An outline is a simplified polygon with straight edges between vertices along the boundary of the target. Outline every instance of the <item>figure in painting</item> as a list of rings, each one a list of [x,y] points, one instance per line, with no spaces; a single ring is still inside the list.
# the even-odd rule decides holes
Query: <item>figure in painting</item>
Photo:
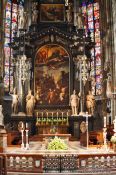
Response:
[[[47,100],[49,104],[52,104],[54,102],[55,98],[55,91],[54,90],[50,88],[48,93],[47,96]]]
[[[18,112],[18,106],[19,100],[19,96],[17,94],[16,89],[15,87],[13,92],[12,99],[12,112],[13,114],[17,114]]]
[[[3,126],[4,126],[4,120],[3,122],[4,118],[2,111],[2,105],[0,105],[0,127]]]
[[[64,87],[65,88],[61,88],[61,91],[59,97],[60,97],[60,101],[64,101],[66,92],[66,88]]]
[[[94,96],[93,96],[91,91],[88,91],[88,95],[86,97],[86,105],[88,113],[88,114],[92,114],[93,116],[95,105],[95,100]]]
[[[73,93],[70,98],[70,102],[72,110],[72,116],[76,116],[78,113],[79,103],[79,99],[77,94],[76,96],[76,92],[74,89]]]
[[[35,103],[35,98],[32,94],[32,92],[33,91],[29,90],[28,95],[26,97],[26,111],[27,115],[28,115],[32,116],[33,114]]]
[[[37,90],[35,96],[36,101],[40,101],[41,93],[41,87],[37,86]]]

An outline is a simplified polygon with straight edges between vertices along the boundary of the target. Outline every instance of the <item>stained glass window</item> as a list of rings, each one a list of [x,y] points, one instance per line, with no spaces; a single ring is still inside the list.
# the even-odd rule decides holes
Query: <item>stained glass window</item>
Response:
[[[22,8],[24,7],[24,0],[19,0],[21,1],[15,0],[7,0],[5,12],[5,16],[4,23],[5,31],[4,50],[5,58],[4,65],[5,67],[4,72],[5,70],[4,81],[5,91],[8,92],[10,91],[11,93],[13,90],[13,63],[12,58],[13,60],[12,50],[9,46],[9,42],[10,44],[13,40],[14,35],[18,28],[18,11]]]
[[[95,0],[91,0],[85,1],[87,0],[83,0],[81,1],[82,13],[84,17],[84,27],[87,35],[89,29],[91,34],[91,38],[94,43],[95,43],[95,47],[91,50],[91,56],[92,60],[91,64],[91,68],[92,86],[92,91],[94,95],[101,95],[102,91],[102,79],[101,62],[101,49],[100,30],[100,26],[99,15],[100,17],[99,8],[99,2]]]

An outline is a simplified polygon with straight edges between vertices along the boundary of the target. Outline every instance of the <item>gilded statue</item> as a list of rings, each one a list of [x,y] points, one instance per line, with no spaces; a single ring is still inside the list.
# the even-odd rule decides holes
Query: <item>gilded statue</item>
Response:
[[[79,98],[77,94],[76,96],[76,92],[74,89],[73,93],[70,98],[70,102],[72,110],[72,116],[76,116],[78,114],[79,104]]]
[[[95,99],[91,91],[88,91],[88,93],[86,97],[86,105],[88,113],[89,114],[93,115],[95,106]]]
[[[32,94],[32,92],[33,91],[29,90],[28,95],[26,97],[26,111],[27,115],[28,115],[32,116],[33,114],[35,103],[35,98]]]

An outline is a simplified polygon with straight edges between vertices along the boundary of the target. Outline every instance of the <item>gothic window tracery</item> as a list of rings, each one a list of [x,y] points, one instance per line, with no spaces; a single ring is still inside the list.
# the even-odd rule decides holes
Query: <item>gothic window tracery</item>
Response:
[[[91,38],[92,40],[95,44],[94,48],[91,51],[91,57],[92,61],[91,64],[91,68],[92,86],[92,91],[94,95],[101,95],[102,93],[102,68],[101,51],[101,47],[100,30],[100,19],[99,2],[96,0],[83,0],[81,1],[82,13],[84,17],[84,27],[86,31],[86,36],[89,30],[91,34]]]
[[[5,91],[8,92],[13,92],[13,71],[14,67],[13,58],[12,50],[9,45],[13,40],[13,39],[18,28],[18,14],[21,9],[24,8],[24,0],[19,0],[21,1],[15,0],[7,0],[6,4],[5,13],[4,26],[5,30],[4,43],[4,57],[5,55],[4,64],[4,81]]]

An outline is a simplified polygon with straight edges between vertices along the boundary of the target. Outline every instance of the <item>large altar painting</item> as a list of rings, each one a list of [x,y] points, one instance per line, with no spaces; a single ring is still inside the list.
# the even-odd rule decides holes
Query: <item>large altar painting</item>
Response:
[[[35,61],[35,90],[36,104],[38,105],[45,106],[43,105],[54,106],[68,106],[69,104],[69,76],[69,55],[66,50],[62,47],[58,45],[53,44],[49,44],[43,46],[37,51]]]
[[[64,5],[62,4],[41,4],[40,9],[40,21],[43,22],[64,22]]]

